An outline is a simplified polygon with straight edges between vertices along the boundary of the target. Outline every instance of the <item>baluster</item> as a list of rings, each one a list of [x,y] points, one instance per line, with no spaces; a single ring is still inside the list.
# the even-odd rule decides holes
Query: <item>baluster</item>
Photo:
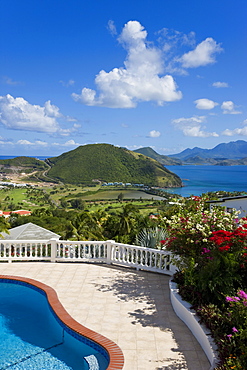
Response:
[[[131,255],[130,253],[131,259],[131,263],[134,263],[134,254],[135,250],[133,249],[128,248],[130,249],[128,250],[131,250]]]
[[[157,268],[157,253],[155,253],[154,258],[154,267]]]

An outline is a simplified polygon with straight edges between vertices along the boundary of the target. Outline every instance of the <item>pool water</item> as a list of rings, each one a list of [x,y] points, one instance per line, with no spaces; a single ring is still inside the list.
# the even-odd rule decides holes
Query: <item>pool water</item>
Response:
[[[31,287],[26,284],[6,282],[0,281],[0,370],[10,369],[11,370],[66,370],[70,369],[77,370],[106,370],[109,362],[107,353],[102,347],[86,338],[81,336],[70,329],[56,317],[48,302],[46,297],[42,291],[35,287]]]

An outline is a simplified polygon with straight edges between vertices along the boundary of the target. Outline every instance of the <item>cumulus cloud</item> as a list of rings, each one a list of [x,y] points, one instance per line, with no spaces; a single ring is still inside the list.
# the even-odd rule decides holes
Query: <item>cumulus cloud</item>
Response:
[[[140,102],[156,101],[160,106],[166,102],[170,102],[178,100],[182,98],[182,93],[178,91],[175,81],[171,75],[160,76],[164,69],[161,50],[147,43],[147,33],[142,25],[137,21],[129,21],[124,27],[118,39],[119,43],[127,50],[127,57],[124,63],[124,67],[115,68],[109,72],[101,70],[94,80],[98,91],[98,96],[95,90],[84,87],[80,94],[73,93],[72,96],[74,100],[90,106],[103,106],[113,108],[134,108]]]
[[[236,128],[232,130],[228,129],[227,129],[221,133],[223,134],[221,135],[230,136],[240,135],[243,136],[247,136],[247,126],[246,126],[242,128]]]
[[[196,104],[196,108],[198,109],[209,110],[213,109],[214,107],[218,105],[218,103],[208,99],[204,98],[196,100],[193,102]]]
[[[27,146],[44,147],[48,147],[49,145],[48,143],[40,140],[37,140],[33,142],[28,141],[30,140],[21,139],[17,141],[17,144],[20,145]]]
[[[207,38],[199,44],[197,45],[195,49],[184,54],[179,60],[184,68],[194,68],[208,65],[216,62],[215,57],[216,54],[221,52],[223,50],[220,45],[220,44],[215,43],[217,42],[212,38]]]
[[[223,114],[240,114],[243,112],[236,110],[236,108],[235,104],[231,101],[224,101],[221,106],[222,111],[223,109]]]
[[[51,133],[55,133],[63,135],[67,135],[72,132],[76,130],[76,125],[69,129],[62,129],[59,124],[57,120],[58,118],[62,118],[67,120],[68,117],[64,117],[60,112],[58,107],[51,104],[50,100],[46,101],[43,107],[38,105],[32,105],[22,97],[15,98],[8,94],[5,96],[0,96],[0,122],[2,122],[4,126],[10,129],[17,130],[23,130],[41,132]]]
[[[224,130],[222,133],[222,135],[229,136],[233,136],[238,135],[243,136],[247,136],[247,119],[243,121],[243,126],[245,127],[240,128],[236,128],[232,130],[228,129]]]
[[[215,132],[208,132],[203,130],[202,124],[206,121],[206,117],[204,116],[194,116],[189,118],[185,118],[183,117],[178,119],[174,119],[172,122],[176,128],[182,131],[185,136],[196,137],[218,137],[219,135]]]
[[[161,135],[161,133],[159,131],[153,130],[149,132],[148,137],[155,138],[162,136]]]
[[[221,82],[217,81],[219,82],[214,82],[212,85],[213,87],[218,88],[228,88],[229,87],[228,83],[224,82]]]
[[[38,148],[45,147],[72,147],[82,145],[82,144],[77,143],[72,139],[67,141],[63,143],[56,143],[58,142],[49,143],[44,141],[38,140],[36,140],[32,142],[28,140],[24,139],[21,139],[17,141],[16,144],[19,145],[27,147],[40,147]],[[14,145],[13,142],[12,144]]]

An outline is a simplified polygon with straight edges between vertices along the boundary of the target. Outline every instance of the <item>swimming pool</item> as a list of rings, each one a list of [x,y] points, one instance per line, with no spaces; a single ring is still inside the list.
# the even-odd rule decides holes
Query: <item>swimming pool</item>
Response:
[[[117,361],[121,365],[121,351],[117,345],[106,338],[84,327],[71,318],[58,300],[55,291],[51,288],[39,282],[36,282],[30,279],[0,277],[0,370],[9,370],[47,370],[51,369],[56,370],[104,370],[113,368],[110,363],[115,363]],[[120,369],[123,367],[114,367],[114,369]],[[94,335],[97,341],[93,340]],[[116,357],[117,353],[120,357]]]

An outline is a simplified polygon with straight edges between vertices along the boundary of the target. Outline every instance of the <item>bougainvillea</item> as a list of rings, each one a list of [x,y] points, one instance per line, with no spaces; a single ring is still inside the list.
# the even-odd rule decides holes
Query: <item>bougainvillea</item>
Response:
[[[205,199],[197,197],[182,200],[176,204],[176,213],[163,218],[170,236],[162,243],[163,247],[173,252],[175,262],[178,268],[178,273],[173,277],[179,286],[179,290],[182,297],[191,303],[208,326],[212,330],[218,345],[221,361],[218,370],[239,369],[247,369],[247,354],[245,349],[247,340],[247,232],[247,218],[238,219],[238,212],[227,213],[223,208],[217,207],[209,212]]]

